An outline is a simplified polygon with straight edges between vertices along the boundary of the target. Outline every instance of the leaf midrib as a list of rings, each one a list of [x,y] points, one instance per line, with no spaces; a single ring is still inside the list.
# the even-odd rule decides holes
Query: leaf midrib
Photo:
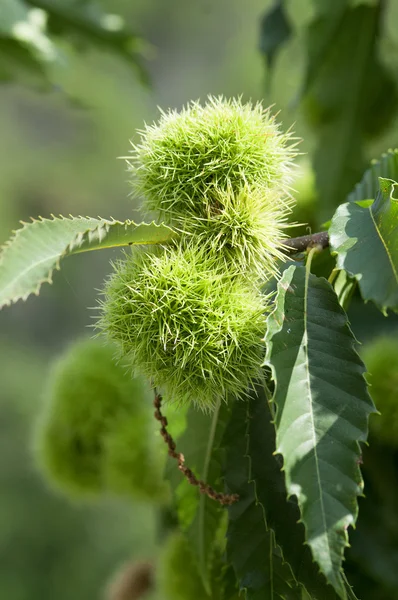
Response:
[[[319,465],[319,459],[317,451],[317,442],[313,409],[313,402],[309,372],[308,332],[307,328],[308,318],[308,294],[311,259],[311,255],[307,262],[306,268],[304,292],[304,348],[306,359],[305,366],[308,392],[309,396],[310,415],[312,427],[312,433],[314,454],[317,479],[317,485],[319,493],[322,520],[324,532],[327,532],[327,528],[325,510],[324,506],[320,474]],[[326,537],[329,554],[331,557],[331,550],[328,534]],[[333,565],[331,561],[331,571],[333,571]]]

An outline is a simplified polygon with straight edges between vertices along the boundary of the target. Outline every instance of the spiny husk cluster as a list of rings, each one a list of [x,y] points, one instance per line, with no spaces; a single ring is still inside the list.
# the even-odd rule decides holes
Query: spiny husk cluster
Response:
[[[151,409],[149,402],[145,408],[145,398],[149,393],[142,381],[130,377],[125,366],[114,361],[115,347],[102,345],[98,340],[83,340],[72,345],[54,364],[48,385],[46,401],[36,430],[35,447],[38,463],[49,482],[70,496],[87,496],[110,492],[135,498],[156,501],[164,499],[166,492],[162,478],[163,463],[150,442]]]
[[[142,129],[140,143],[133,145],[131,154],[127,160],[132,177],[133,191],[143,199],[143,210],[155,212],[161,220],[194,235],[204,229],[207,242],[217,251],[223,249],[243,269],[255,267],[264,275],[267,270],[274,270],[275,258],[279,258],[287,217],[291,211],[293,201],[290,194],[292,175],[292,160],[295,155],[295,143],[290,132],[283,132],[268,108],[264,109],[261,104],[242,103],[240,99],[209,98],[204,107],[196,102],[189,103],[181,112],[162,113],[159,122]]]
[[[266,303],[264,297],[243,278],[226,272],[223,262],[205,248],[191,244],[166,247],[159,252],[149,253],[136,253],[115,264],[115,272],[107,284],[100,327],[121,344],[122,351],[141,372],[163,389],[165,396],[182,402],[193,400],[202,408],[212,408],[216,402],[230,394],[241,395],[258,375],[262,357]]]
[[[193,401],[203,409],[212,409],[220,398],[242,395],[260,375],[264,348],[265,316],[269,309],[269,299],[260,292],[262,284],[277,273],[277,261],[282,258],[283,233],[292,202],[289,191],[294,150],[290,133],[282,133],[273,116],[259,104],[244,104],[239,100],[210,98],[205,106],[193,102],[180,112],[163,113],[158,124],[146,127],[127,161],[134,176],[134,191],[143,196],[143,210],[155,211],[160,218],[180,231],[179,241],[152,252],[135,252],[114,265],[114,273],[106,284],[99,327],[120,344],[122,353],[128,356],[133,367],[162,389],[165,398],[180,402]]]

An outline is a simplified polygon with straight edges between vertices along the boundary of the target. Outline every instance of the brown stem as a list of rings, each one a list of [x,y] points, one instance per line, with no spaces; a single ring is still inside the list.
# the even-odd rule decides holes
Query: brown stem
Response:
[[[177,460],[179,469],[183,474],[191,485],[197,486],[200,492],[217,501],[223,506],[227,506],[232,504],[239,500],[239,496],[236,494],[226,494],[217,492],[210,486],[204,482],[197,479],[192,470],[185,466],[185,459],[183,454],[176,451],[176,444],[171,435],[168,433],[167,428],[168,422],[166,417],[161,412],[162,395],[155,390],[155,395],[154,402],[155,410],[154,417],[161,423],[161,427],[160,431],[162,436],[168,447],[168,455]]]
[[[295,238],[291,238],[283,241],[283,244],[285,247],[284,251],[288,254],[293,254],[306,251],[308,249],[319,245],[323,250],[329,246],[329,236],[327,231],[324,231]]]

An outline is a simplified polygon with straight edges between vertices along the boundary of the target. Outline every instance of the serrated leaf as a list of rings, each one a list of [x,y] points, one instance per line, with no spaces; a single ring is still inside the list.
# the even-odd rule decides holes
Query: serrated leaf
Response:
[[[225,512],[219,503],[200,493],[197,487],[190,485],[178,470],[175,460],[169,459],[166,475],[171,484],[181,526],[188,538],[197,561],[199,571],[206,590],[210,596],[211,590],[211,563],[218,540],[219,532]],[[215,489],[221,489],[222,455],[220,448],[221,441],[230,415],[229,409],[226,403],[221,403],[212,414],[205,413],[192,406],[188,409],[186,430],[177,443],[177,451],[182,452],[185,458],[185,463],[195,474],[197,478],[207,483]]]
[[[313,600],[337,600],[336,592],[326,581],[325,577],[319,572],[319,567],[314,563],[310,548],[305,543],[305,532],[303,524],[299,523],[300,513],[295,497],[287,497],[284,473],[281,471],[282,463],[280,455],[275,456],[275,428],[272,422],[272,416],[264,390],[263,386],[257,388],[257,392],[251,394],[247,403],[239,403],[240,420],[247,423],[247,456],[250,460],[251,470],[251,480],[255,483],[256,497],[263,509],[268,527],[273,530],[276,542],[280,548],[282,556],[289,566],[296,582],[300,583],[307,591]]]
[[[379,159],[373,160],[370,167],[365,172],[360,182],[356,184],[352,192],[347,196],[346,201],[351,202],[366,200],[375,198],[379,190],[379,177],[387,178],[398,182],[398,149],[390,149],[385,153],[383,153]]]
[[[354,348],[355,340],[349,328],[347,318],[331,286],[325,279],[316,277],[303,267],[289,267],[279,282],[275,312],[270,316],[267,334],[268,347],[267,358],[276,386],[274,396],[277,452],[283,456],[288,495],[296,495],[306,532],[306,539],[321,570],[341,598],[348,598],[342,575],[343,552],[348,543],[347,529],[357,518],[357,496],[362,493],[363,485],[359,467],[360,453],[359,441],[366,441],[368,415],[374,410],[363,375],[365,368]]]
[[[329,228],[330,244],[333,252],[337,254],[337,268],[343,269],[352,277],[357,279],[362,296],[365,301],[372,300],[385,314],[388,308],[398,312],[398,200],[393,196],[398,184],[390,179],[379,178],[380,188],[375,200],[369,204],[353,202],[344,204],[338,207]]]
[[[59,269],[60,260],[68,255],[93,250],[126,245],[163,243],[168,241],[175,235],[169,226],[143,223],[137,224],[129,220],[124,222],[86,217],[70,218],[54,217],[50,219],[34,220],[30,223],[24,223],[22,228],[16,231],[13,238],[3,246],[0,256],[0,308],[20,299],[25,300],[31,294],[38,294],[41,286],[44,282],[52,283],[53,271]]]

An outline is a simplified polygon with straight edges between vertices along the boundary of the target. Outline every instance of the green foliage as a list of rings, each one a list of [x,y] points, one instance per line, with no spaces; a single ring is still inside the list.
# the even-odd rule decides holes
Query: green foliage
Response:
[[[190,543],[204,587],[210,594],[214,557],[224,549],[225,523],[224,519],[225,513],[218,503],[203,494],[198,495],[196,490],[188,483],[176,469],[174,460],[170,459],[167,468],[167,477],[170,481],[173,494],[173,499],[177,509],[180,525]],[[217,405],[216,410],[210,415],[197,410],[192,406],[188,409],[185,433],[179,437],[177,442],[179,450],[183,453],[186,462],[200,480],[204,481],[217,490],[221,489],[222,464],[223,460],[222,443],[223,435],[228,422],[230,411],[228,405],[224,402]]]
[[[32,223],[24,223],[22,228],[16,231],[13,238],[2,247],[0,255],[0,307],[7,305],[20,299],[25,300],[31,294],[38,294],[43,283],[51,283],[54,270],[59,269],[60,260],[66,256],[86,251],[126,245],[163,243],[173,238],[173,232],[168,226],[142,223],[138,225],[131,221],[122,222],[118,221],[84,217],[74,218],[54,217],[49,219],[32,220]]]
[[[97,2],[93,0],[82,2],[64,2],[60,0],[2,0],[0,27],[0,79],[8,81],[16,80],[31,84],[42,89],[50,89],[51,81],[57,69],[65,66],[65,61],[59,41],[62,40],[72,45],[79,51],[83,48],[96,47],[116,54],[135,68],[143,83],[148,80],[141,64],[143,45],[142,41],[126,26],[122,17],[118,15],[109,15],[101,11]]]
[[[339,206],[334,216],[329,231],[332,250],[337,254],[337,267],[344,270],[351,276],[357,279],[362,296],[365,301],[371,300],[385,313],[390,309],[398,312],[398,200],[393,196],[397,184],[392,180],[380,178],[380,190],[373,202],[350,202]]]
[[[197,568],[190,546],[185,537],[181,534],[175,534],[169,537],[161,555],[160,572],[158,576],[160,589],[164,595],[165,600],[205,600],[205,598],[211,598],[215,600],[218,596],[215,594],[207,594]]]
[[[372,161],[370,166],[365,172],[360,182],[356,184],[356,185],[350,194],[346,198],[346,202],[353,202],[373,199],[377,196],[380,187],[379,182],[380,177],[398,181],[398,149],[390,149],[385,153],[383,153],[381,157]]]
[[[285,271],[278,285],[278,294],[275,311],[269,319],[267,338],[268,344],[267,362],[271,365],[276,385],[273,401],[275,405],[276,451],[283,456],[288,495],[297,495],[302,520],[306,529],[306,539],[319,566],[340,597],[346,598],[341,573],[344,548],[348,545],[347,528],[354,524],[357,516],[357,496],[362,493],[363,486],[358,464],[360,453],[358,441],[366,441],[368,416],[372,410],[372,403],[366,389],[363,364],[354,349],[354,339],[348,326],[347,318],[332,288],[325,280],[314,276],[306,269],[292,266]]]
[[[242,586],[251,581],[256,582],[264,593],[265,582],[273,582],[275,590],[279,588],[282,597],[295,598],[299,592],[307,595],[313,600],[336,600],[338,596],[314,563],[310,548],[305,543],[305,530],[301,520],[296,498],[287,496],[281,458],[275,455],[275,429],[270,408],[262,385],[258,386],[252,393],[247,403],[235,403],[225,438],[226,451],[225,478],[228,489],[240,495],[240,502],[229,509],[228,543],[227,552]],[[349,598],[355,598],[346,582],[345,589]],[[272,549],[271,562],[264,561],[264,556],[269,556]],[[248,594],[255,592],[249,588]]]
[[[264,110],[261,104],[243,104],[238,100],[228,100],[210,97],[207,104],[191,103],[180,112],[162,113],[159,123],[147,127],[141,133],[140,143],[135,145],[128,160],[135,192],[144,196],[144,208],[157,213],[161,219],[202,237],[203,243],[210,238],[218,250],[229,246],[229,253],[236,253],[240,264],[243,258],[270,263],[269,255],[281,255],[277,252],[279,239],[292,203],[288,191],[291,180],[291,161],[295,154],[294,147],[290,145],[291,135],[282,132],[268,110]]]
[[[49,480],[66,493],[72,496],[96,494],[107,491],[155,501],[164,498],[164,486],[161,475],[161,462],[151,455],[154,451],[148,442],[149,426],[149,413],[145,406],[148,391],[141,382],[128,376],[125,365],[114,363],[115,348],[104,346],[92,340],[85,340],[70,347],[54,366],[47,391],[47,402],[37,428],[36,443],[37,457],[42,468]]]
[[[3,330],[0,345],[0,378],[1,382],[0,405],[1,412],[0,429],[0,487],[0,597],[10,600],[21,600],[28,598],[44,600],[84,600],[101,597],[102,582],[126,554],[151,553],[156,548],[153,536],[154,520],[150,507],[136,504],[133,511],[130,504],[108,499],[94,505],[76,506],[50,491],[43,483],[32,460],[31,443],[32,422],[35,422],[40,405],[39,395],[46,375],[50,353],[36,344],[30,345],[6,338]]]
[[[234,396],[244,394],[250,382],[259,376],[264,347],[262,340],[265,324],[266,300],[256,288],[240,277],[225,272],[224,265],[217,256],[194,244],[165,247],[163,252],[133,254],[115,264],[115,271],[105,287],[101,318],[98,325],[111,339],[120,343],[122,352],[134,367],[164,390],[166,399],[181,403],[193,401],[197,406],[208,410],[214,408],[218,400],[230,394]]]
[[[317,7],[318,12],[308,28],[306,47],[307,55],[307,69],[301,93],[305,98],[307,113],[316,133],[317,145],[314,155],[314,163],[321,206],[320,217],[321,221],[329,218],[330,210],[343,200],[361,174],[365,165],[364,143],[368,137],[380,133],[392,120],[396,113],[398,104],[397,84],[380,59],[380,38],[378,34],[382,25],[380,3],[350,7],[343,3],[337,2],[327,7]],[[361,31],[360,39],[353,35],[353,31]]]
[[[394,448],[398,448],[398,340],[394,337],[383,336],[364,346],[362,356],[367,367],[368,372],[367,379],[370,385],[370,393],[380,414],[371,418],[370,423],[370,431],[379,441],[390,445]]]
[[[233,565],[240,589],[246,590],[246,600],[259,600],[263,598],[285,598],[288,593],[291,600],[301,600],[301,592],[297,587],[289,567],[283,560],[280,548],[276,545],[275,538],[266,521],[263,506],[258,502],[257,487],[252,478],[251,465],[247,450],[248,445],[246,413],[248,408],[243,403],[235,402],[232,414],[225,436],[224,443],[226,448],[225,479],[227,488],[230,492],[239,494],[240,501],[228,509],[227,559]]]

